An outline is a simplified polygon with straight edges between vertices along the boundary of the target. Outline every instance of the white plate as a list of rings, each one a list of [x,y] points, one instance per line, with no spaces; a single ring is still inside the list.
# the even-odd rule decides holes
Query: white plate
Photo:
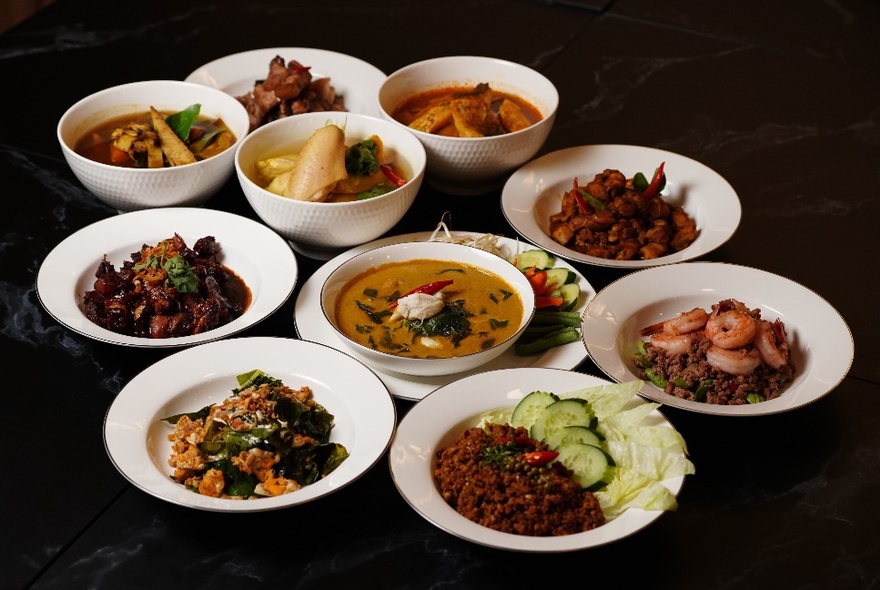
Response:
[[[773,321],[778,318],[785,324],[795,369],[794,379],[778,398],[756,404],[734,406],[710,404],[679,399],[646,382],[641,395],[666,405],[707,414],[746,416],[773,414],[795,409],[815,401],[834,389],[848,373],[854,354],[854,343],[849,327],[837,311],[825,300],[802,285],[765,271],[724,263],[692,262],[642,270],[625,276],[608,285],[590,302],[583,316],[582,335],[591,358],[604,373],[617,381],[629,381],[638,377],[632,356],[642,328],[698,307],[709,310],[711,305],[728,298],[738,299],[751,308],[761,308],[763,319]]]
[[[501,532],[477,524],[456,512],[439,494],[432,475],[435,454],[438,450],[452,445],[465,429],[477,425],[481,414],[490,410],[515,406],[518,400],[536,389],[562,393],[609,383],[603,379],[577,372],[543,368],[513,368],[486,372],[469,376],[438,389],[416,404],[401,420],[389,451],[389,462],[394,483],[407,502],[421,515],[436,526],[452,534],[475,543],[506,550],[526,552],[560,552],[580,550],[613,542],[633,534],[649,525],[661,516],[664,512],[630,509],[602,526],[586,532],[556,537],[533,537]],[[682,488],[684,475],[663,480],[662,484],[676,496]],[[670,423],[655,409],[647,418],[652,424]],[[645,403],[635,396],[631,404]]]
[[[412,400],[419,400],[438,387],[472,373],[493,369],[530,366],[558,368],[569,370],[574,368],[588,356],[583,345],[573,342],[547,351],[540,355],[521,357],[512,349],[478,369],[451,375],[420,377],[389,373],[376,369],[377,373],[395,397]],[[433,232],[418,232],[380,239],[351,249],[333,258],[316,271],[302,286],[295,305],[295,324],[297,332],[301,338],[322,343],[344,351],[347,346],[325,318],[321,308],[321,287],[330,274],[341,262],[370,249],[388,244],[429,239]],[[582,275],[565,261],[557,259],[555,265],[575,270],[582,293],[580,305],[574,310],[580,313],[584,310],[588,301],[595,295],[595,291]],[[511,254],[532,247],[532,245],[501,237],[498,244]],[[476,235],[472,232],[452,232],[454,236]]]
[[[721,246],[733,235],[741,220],[741,205],[736,193],[726,180],[708,167],[687,157],[653,148],[624,145],[590,145],[559,150],[541,157],[523,166],[508,179],[502,191],[502,209],[509,223],[524,237],[544,249],[567,259],[599,266],[632,269],[663,265],[697,258]],[[662,194],[666,201],[683,207],[696,222],[700,235],[692,244],[682,251],[651,260],[610,260],[586,255],[564,246],[549,237],[549,217],[561,210],[562,194],[571,189],[574,177],[584,184],[606,169],[618,169],[630,179],[639,171],[650,178],[657,166],[664,161],[668,184]]]
[[[162,348],[188,346],[226,337],[252,327],[280,308],[293,292],[298,274],[298,267],[295,255],[284,239],[264,225],[244,217],[220,211],[202,208],[155,208],[122,214],[93,223],[72,234],[52,250],[42,263],[36,281],[37,293],[42,305],[52,317],[73,331],[103,342],[135,347]],[[104,253],[117,269],[145,244],[153,245],[172,236],[177,232],[191,248],[200,237],[215,236],[221,250],[220,259],[223,265],[235,272],[251,290],[252,302],[243,315],[228,324],[200,334],[175,338],[152,339],[118,334],[94,324],[84,314],[81,307],[85,292],[93,289],[96,271]]]
[[[387,75],[376,67],[358,58],[326,50],[298,47],[281,47],[252,50],[223,57],[203,65],[188,75],[184,80],[218,88],[234,96],[241,96],[252,90],[256,82],[267,77],[271,60],[276,56],[280,56],[287,62],[295,60],[311,68],[310,73],[317,78],[329,77],[337,93],[344,97],[346,110],[353,112],[379,117],[380,111],[378,100],[379,89]]]
[[[396,426],[396,411],[392,398],[380,380],[363,364],[328,347],[313,343],[283,338],[256,337],[231,339],[194,347],[178,352],[156,363],[132,379],[115,398],[105,417],[104,432],[105,447],[114,466],[135,486],[156,497],[178,505],[209,511],[230,512],[250,512],[272,510],[306,503],[337,491],[356,480],[375,464],[388,447]],[[295,492],[275,497],[246,500],[212,498],[189,491],[171,479],[172,470],[167,463],[172,449],[167,437],[174,427],[161,419],[178,413],[194,411],[226,399],[237,385],[236,376],[254,369],[260,369],[291,387],[310,386],[314,399],[334,415],[334,426],[329,439],[345,446],[351,455],[328,476]]]

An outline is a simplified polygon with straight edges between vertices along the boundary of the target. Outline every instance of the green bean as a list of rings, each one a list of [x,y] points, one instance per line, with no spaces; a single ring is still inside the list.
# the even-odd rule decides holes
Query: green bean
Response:
[[[564,311],[536,310],[529,325],[556,324],[561,324],[568,327],[577,328],[581,327],[581,317],[578,312]]]
[[[518,343],[514,346],[518,356],[525,356],[545,351],[551,348],[579,340],[580,336],[579,332],[575,328],[569,327],[565,327],[530,342],[522,344]]]

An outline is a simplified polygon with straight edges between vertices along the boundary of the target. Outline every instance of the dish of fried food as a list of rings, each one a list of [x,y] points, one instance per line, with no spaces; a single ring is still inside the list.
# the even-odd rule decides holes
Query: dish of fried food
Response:
[[[742,212],[739,198],[731,185],[716,172],[701,163],[681,155],[653,148],[628,145],[600,145],[574,147],[552,152],[531,161],[519,168],[505,183],[501,197],[502,210],[508,221],[522,237],[539,247],[562,258],[599,266],[634,269],[680,262],[702,256],[716,249],[730,239],[740,223]],[[632,180],[640,170],[647,182],[661,162],[665,164],[667,182],[661,192],[662,199],[670,209],[680,208],[693,225],[682,216],[689,233],[687,246],[680,249],[668,248],[665,254],[652,257],[637,256],[640,247],[635,249],[636,255],[627,259],[608,249],[611,256],[601,256],[601,249],[588,253],[552,238],[551,219],[564,210],[563,199],[568,195],[567,209],[578,209],[577,196],[588,202],[593,197],[582,188],[574,188],[573,180],[615,169]],[[599,221],[610,212],[593,212],[580,216],[587,221]],[[613,236],[609,225],[605,241],[610,244],[620,241],[620,232]],[[620,199],[620,205],[631,205],[640,199]],[[644,230],[644,238],[648,237],[648,230]]]

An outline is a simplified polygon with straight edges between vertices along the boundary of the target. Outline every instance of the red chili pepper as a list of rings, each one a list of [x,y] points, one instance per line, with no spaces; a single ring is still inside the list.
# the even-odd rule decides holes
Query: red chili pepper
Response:
[[[575,177],[573,184],[573,190],[575,199],[582,213],[588,213],[589,207],[585,200],[580,193],[580,190],[578,186],[577,177]]]
[[[294,74],[305,71],[309,71],[311,68],[311,66],[306,66],[301,65],[294,67],[290,73]]]
[[[560,454],[555,451],[535,451],[523,454],[523,458],[528,465],[539,467],[546,465],[555,459]]]
[[[443,288],[453,283],[453,280],[442,280],[426,284],[416,288],[406,293],[390,304],[390,308],[393,309],[397,306],[397,302],[402,298],[417,293],[423,293],[431,295],[435,294]]]
[[[390,166],[383,164],[379,167],[386,177],[399,187],[405,185],[407,181],[402,178],[396,174],[394,172]]]
[[[650,198],[654,196],[659,191],[664,175],[663,173],[665,162],[661,162],[656,171],[649,185],[643,193],[643,196]]]

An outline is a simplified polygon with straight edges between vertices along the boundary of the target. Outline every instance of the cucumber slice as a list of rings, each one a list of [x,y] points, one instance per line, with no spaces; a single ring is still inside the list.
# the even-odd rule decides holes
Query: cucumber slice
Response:
[[[570,311],[576,308],[579,302],[581,290],[579,285],[576,283],[569,283],[563,285],[557,289],[558,295],[562,297],[563,302],[560,306],[560,311]]]
[[[578,443],[571,443],[558,449],[559,454],[556,459],[573,471],[573,479],[579,483],[582,487],[591,491],[595,491],[604,487],[610,482],[614,472],[615,464],[611,456],[600,448],[590,444]]]
[[[567,426],[558,430],[543,441],[552,449],[557,450],[564,446],[577,443],[588,444],[603,448],[604,437],[593,429],[585,425],[575,425],[571,426]]]
[[[544,250],[538,249],[531,249],[521,252],[520,254],[510,257],[508,260],[514,263],[520,270],[524,271],[534,266],[540,270],[552,268],[555,261],[555,257]]]
[[[556,290],[560,289],[563,285],[574,283],[578,277],[575,272],[564,267],[554,267],[545,269],[547,276],[546,284],[556,283],[554,289]]]
[[[548,406],[559,400],[558,396],[550,392],[537,390],[530,393],[521,399],[513,410],[510,422],[512,426],[530,428],[537,418],[544,410]]]
[[[585,400],[577,398],[570,398],[554,402],[544,408],[536,418],[530,429],[530,437],[537,440],[545,440],[564,427],[576,425],[589,426],[595,417],[593,410],[589,403]]]

